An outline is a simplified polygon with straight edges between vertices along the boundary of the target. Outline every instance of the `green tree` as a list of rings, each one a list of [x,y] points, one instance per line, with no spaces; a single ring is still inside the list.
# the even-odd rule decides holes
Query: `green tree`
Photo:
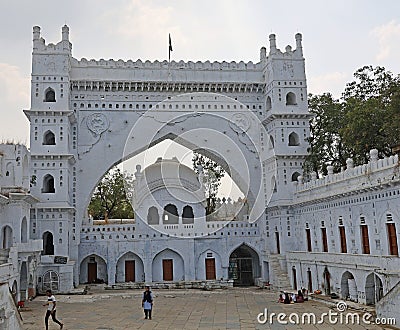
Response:
[[[340,131],[344,144],[346,144],[356,165],[364,163],[368,161],[368,153],[373,148],[377,149],[381,157],[391,155],[391,147],[396,144],[400,143],[400,122],[399,118],[400,96],[400,81],[398,76],[396,77],[389,71],[382,67],[365,66],[357,70],[354,74],[355,80],[347,84],[343,96],[344,105],[346,114],[344,124]]]
[[[308,100],[309,110],[314,116],[310,123],[310,136],[308,139],[310,146],[308,150],[309,153],[304,164],[304,169],[305,173],[316,172],[318,177],[327,173],[327,165],[332,164],[337,172],[341,167],[345,165],[348,153],[342,141],[342,137],[339,133],[344,121],[345,115],[345,109],[342,103],[337,100],[329,93],[325,93],[321,95],[309,95]]]
[[[134,218],[134,214],[131,203],[133,187],[133,175],[126,173],[122,173],[120,169],[115,167],[105,175],[96,188],[91,199],[88,209],[89,214],[91,214],[94,219],[130,219]]]
[[[320,95],[309,95],[309,110],[315,115],[310,124],[311,131],[309,140],[310,144],[309,152],[304,165],[304,173],[308,174],[313,171],[319,174],[326,174],[326,165],[333,165],[335,173],[345,166],[347,157],[353,158],[355,166],[369,161],[369,151],[374,148],[378,150],[380,157],[392,155],[391,147],[400,143],[400,79],[382,67],[365,66],[357,70],[354,74],[355,80],[347,84],[340,100],[334,99],[331,94],[327,93]]]
[[[195,152],[194,153],[192,160],[193,167],[197,174],[199,174],[200,167],[203,172],[203,183],[204,185],[207,204],[206,209],[206,215],[212,214],[215,210],[218,190],[221,183],[221,179],[224,177],[225,173],[224,169],[217,163],[213,161],[207,157],[199,153]]]

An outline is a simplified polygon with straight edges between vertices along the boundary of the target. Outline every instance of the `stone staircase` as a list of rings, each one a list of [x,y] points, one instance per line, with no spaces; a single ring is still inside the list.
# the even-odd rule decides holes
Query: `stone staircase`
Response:
[[[0,265],[3,264],[8,263],[9,255],[9,249],[0,249]]]
[[[273,287],[274,290],[281,291],[293,291],[293,290],[290,284],[290,280],[288,275],[286,271],[282,269],[281,265],[279,261],[278,255],[270,255],[269,258],[270,273],[271,283]]]
[[[377,317],[381,318],[386,318],[386,320],[392,319],[396,321],[393,323],[386,323],[392,327],[400,329],[400,317],[399,313],[400,307],[400,280],[395,286],[390,289],[382,299],[375,304],[376,311]]]

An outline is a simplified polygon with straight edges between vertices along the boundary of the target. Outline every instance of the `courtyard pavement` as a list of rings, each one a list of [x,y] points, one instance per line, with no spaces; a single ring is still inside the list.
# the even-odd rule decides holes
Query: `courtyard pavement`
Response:
[[[267,308],[269,313],[298,313],[300,317],[302,313],[313,313],[319,318],[322,313],[327,313],[331,310],[337,313],[337,310],[325,304],[314,301],[308,301],[304,303],[286,305],[277,303],[278,294],[272,291],[253,288],[235,288],[226,290],[204,291],[191,289],[187,290],[154,290],[154,307],[152,320],[145,320],[141,304],[142,290],[112,291],[103,290],[90,292],[86,295],[56,295],[57,303],[57,318],[65,324],[64,329],[69,330],[85,329],[90,330],[147,329],[269,329],[281,330],[286,329],[350,329],[354,330],[369,329],[384,329],[375,325],[365,325],[361,320],[360,325],[347,324],[329,324],[328,319],[322,324],[279,324],[275,316],[272,324],[267,323],[263,324],[258,323],[256,316]],[[21,312],[26,330],[37,330],[44,329],[44,317],[46,309],[42,305],[45,300],[45,296],[38,296],[31,302],[27,302],[25,310]],[[49,329],[60,329],[49,319]]]

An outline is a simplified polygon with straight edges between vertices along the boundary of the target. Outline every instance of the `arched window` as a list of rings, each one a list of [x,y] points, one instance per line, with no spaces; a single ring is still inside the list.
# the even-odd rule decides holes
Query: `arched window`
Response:
[[[7,162],[6,169],[6,176],[10,176],[13,177],[14,173],[14,167],[12,163],[10,161],[8,164]]]
[[[266,100],[266,109],[267,111],[271,109],[272,107],[271,97],[269,95]]]
[[[53,132],[49,130],[47,131],[46,131],[43,137],[43,145],[55,145],[55,136]]]
[[[21,243],[27,243],[28,239],[28,234],[27,221],[25,216],[22,220],[21,225]]]
[[[45,102],[56,102],[55,95],[55,91],[51,88],[47,88],[45,92]]]
[[[2,229],[1,233],[2,237],[2,248],[5,249],[9,249],[13,244],[13,237],[12,228],[9,226],[4,226]]]
[[[292,174],[291,181],[298,181],[298,176],[299,178],[300,174],[301,173],[295,172]]]
[[[300,144],[299,140],[299,136],[294,132],[292,132],[289,136],[289,144],[287,145],[292,146],[299,146]]]
[[[47,231],[43,234],[43,255],[54,255],[54,250],[53,235],[51,232]]]
[[[164,207],[163,219],[163,223],[166,224],[178,224],[179,222],[179,218],[178,211],[176,206],[172,204],[169,204]]]
[[[51,290],[55,292],[57,292],[59,289],[59,276],[55,271],[49,270],[43,275],[42,288],[43,291],[47,290]]]
[[[43,179],[43,184],[42,193],[55,193],[55,189],[54,180],[53,176],[52,176],[49,174],[47,174]]]
[[[289,92],[286,96],[286,105],[294,105],[298,104],[296,102],[296,96],[293,92]]]
[[[182,223],[185,224],[193,224],[194,222],[194,216],[193,209],[191,206],[187,205],[183,208],[182,219]]]
[[[159,215],[158,211],[156,207],[153,206],[149,208],[147,216],[147,221],[149,225],[158,225],[159,223]]]

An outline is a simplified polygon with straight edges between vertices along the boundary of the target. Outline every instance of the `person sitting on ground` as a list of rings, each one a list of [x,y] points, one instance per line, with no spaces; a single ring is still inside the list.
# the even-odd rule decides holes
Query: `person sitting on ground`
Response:
[[[304,298],[303,294],[301,290],[298,290],[298,292],[296,302],[298,303],[302,303],[304,302]]]
[[[304,288],[302,289],[303,297],[304,301],[308,301],[308,290]]]
[[[291,298],[292,303],[296,303],[296,294],[294,293],[292,293]]]
[[[288,293],[286,292],[284,292],[284,304],[290,304],[290,298]]]
[[[282,294],[279,294],[278,303],[284,303],[284,299]]]

